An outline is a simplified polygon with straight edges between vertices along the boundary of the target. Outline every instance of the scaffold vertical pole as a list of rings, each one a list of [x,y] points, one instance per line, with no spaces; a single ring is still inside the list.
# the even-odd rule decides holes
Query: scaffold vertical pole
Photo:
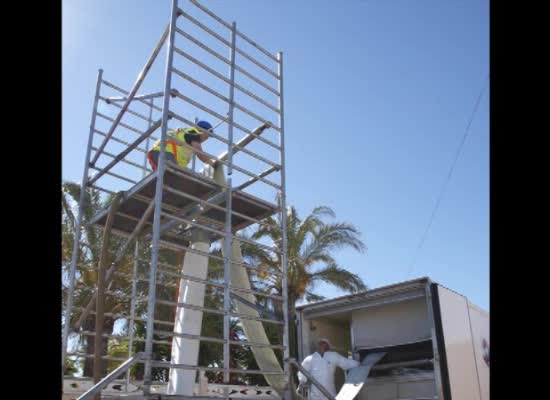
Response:
[[[283,274],[282,279],[283,314],[284,322],[283,342],[284,350],[283,360],[284,359],[285,390],[284,394],[285,400],[290,400],[290,369],[288,360],[290,356],[289,349],[289,335],[288,302],[287,273],[287,230],[286,190],[285,158],[284,125],[284,112],[283,89],[283,52],[277,52],[278,68],[278,83],[279,99],[278,103],[280,112],[278,119],[280,129],[279,138],[281,171],[280,172],[281,183],[280,198],[282,241],[282,253],[281,260],[282,264],[281,269]]]
[[[232,204],[233,140],[233,119],[235,60],[236,34],[236,22],[233,22],[231,30],[231,39],[229,76],[230,82],[229,86],[228,133],[227,182],[226,194],[227,196],[226,203],[225,233],[224,244],[224,328],[224,383],[230,384],[230,324],[231,298],[230,293],[231,275],[232,233],[231,224]]]
[[[99,68],[98,72],[91,120],[83,174],[80,190],[77,219],[74,228],[74,238],[70,268],[65,312],[64,317],[64,326],[62,342],[62,380],[65,369],[65,357],[67,352],[68,338],[70,331],[70,319],[72,306],[76,273],[76,265],[78,260],[79,250],[79,245],[81,237],[81,228],[83,217],[83,205],[85,197],[88,178],[89,164],[93,142],[93,137],[95,129],[97,110],[103,74],[103,70]]]
[[[132,272],[132,278],[130,319],[128,326],[129,341],[128,342],[128,358],[132,357],[134,333],[135,307],[135,300],[137,289],[137,271],[139,263],[139,241],[136,240],[134,251],[134,256]],[[152,117],[154,102],[154,98],[151,98],[149,102],[148,128],[150,128],[153,122]],[[147,167],[147,155],[145,152],[143,160],[143,166],[142,179],[146,176],[147,172],[145,168]],[[126,377],[125,390],[127,393],[130,382],[130,370],[127,370]],[[146,140],[145,149],[149,149],[150,141],[149,136]]]
[[[157,170],[157,175],[154,202],[153,234],[151,244],[151,257],[149,275],[147,310],[146,337],[145,349],[146,357],[144,375],[144,394],[147,398],[151,395],[150,390],[152,379],[153,344],[154,330],[154,320],[156,300],[156,289],[157,267],[159,254],[160,228],[160,223],[162,208],[163,181],[166,164],[166,152],[160,150]],[[160,143],[160,149],[165,148],[168,125],[171,88],[172,66],[175,42],[176,22],[178,15],[178,0],[172,0],[171,7],[171,17],[169,27],[165,74]]]

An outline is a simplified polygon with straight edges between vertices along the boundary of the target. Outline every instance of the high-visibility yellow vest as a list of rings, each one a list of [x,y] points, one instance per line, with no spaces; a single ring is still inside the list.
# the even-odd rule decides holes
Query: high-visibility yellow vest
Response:
[[[179,129],[181,130],[171,131],[167,131],[166,144],[165,151],[173,154],[175,158],[178,165],[182,167],[186,167],[192,157],[193,153],[192,149],[188,147],[181,145],[177,144],[173,139],[174,138],[181,142],[186,143],[184,137],[186,133],[200,133],[196,128],[192,128]],[[150,150],[159,150],[160,146],[160,138],[154,144]]]

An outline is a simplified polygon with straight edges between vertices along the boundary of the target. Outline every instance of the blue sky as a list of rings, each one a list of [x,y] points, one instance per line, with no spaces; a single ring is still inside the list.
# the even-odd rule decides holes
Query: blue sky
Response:
[[[287,183],[287,200],[304,216],[316,205],[327,205],[335,210],[338,220],[351,222],[359,228],[368,247],[365,255],[344,249],[336,255],[340,264],[360,275],[370,287],[375,287],[425,275],[465,296],[487,310],[489,297],[489,95],[485,92],[462,152],[424,245],[418,254],[412,273],[408,271],[480,91],[486,82],[489,71],[489,1],[370,0],[316,1],[235,0],[230,2],[203,0],[205,5],[227,21],[237,21],[240,30],[274,53],[279,50],[284,52]],[[63,99],[63,179],[80,181],[97,71],[103,67],[107,79],[129,90],[168,21],[170,5],[169,0],[63,0]],[[162,90],[162,54],[140,92]],[[316,290],[329,297],[342,294],[329,286],[319,285]],[[217,25],[206,17],[200,20],[211,27]],[[181,0],[182,7],[189,9],[189,2]]]

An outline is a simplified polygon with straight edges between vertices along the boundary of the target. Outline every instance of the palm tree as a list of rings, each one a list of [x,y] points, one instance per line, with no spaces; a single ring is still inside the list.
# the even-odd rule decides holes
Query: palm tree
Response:
[[[299,301],[315,301],[325,298],[314,291],[316,285],[321,282],[327,283],[347,292],[366,290],[366,286],[360,277],[339,265],[333,255],[334,251],[349,247],[363,253],[366,247],[360,238],[360,233],[356,227],[351,224],[343,222],[328,222],[323,219],[327,217],[335,218],[335,212],[328,207],[322,206],[316,208],[302,220],[294,207],[287,207],[287,275],[290,355],[296,355],[295,305]],[[281,278],[269,273],[272,269],[281,270],[282,231],[275,218],[271,217],[264,220],[267,224],[259,226],[249,237],[254,240],[268,240],[277,251],[271,252],[261,247],[242,242],[242,251],[248,262],[254,263],[258,268],[258,273],[250,275],[255,287],[281,295],[282,291]],[[282,304],[274,301],[271,307],[278,313],[282,313]]]
[[[107,205],[112,198],[101,199],[99,190],[88,188],[85,193],[82,207],[83,219],[81,238],[79,242],[79,255],[76,266],[77,270],[73,295],[73,307],[85,307],[90,299],[92,291],[97,281],[97,272],[90,269],[98,267],[102,230],[86,224],[96,213]],[[61,259],[63,283],[63,306],[66,299],[68,278],[73,245],[75,237],[75,223],[76,217],[73,211],[80,197],[80,185],[73,182],[63,182],[62,187],[62,254]],[[105,307],[105,313],[118,313],[129,308],[129,302],[107,296]],[[114,277],[111,290],[121,293],[129,293],[131,285],[130,280],[121,274]],[[80,336],[76,345],[90,356],[94,354],[94,343],[93,336]],[[120,261],[118,270],[126,272],[125,276],[129,277],[132,265],[131,258],[127,256]],[[89,332],[95,331],[95,316],[91,313],[83,323],[82,330]],[[112,256],[121,245],[123,239],[114,235],[110,238],[109,247]],[[116,319],[110,316],[105,316],[104,332],[111,335]],[[93,361],[91,357],[87,357],[84,362],[84,376],[91,376],[93,369]],[[103,353],[106,354],[110,342],[105,338],[103,342]],[[74,323],[81,313],[73,313],[70,323]],[[104,374],[107,368],[104,364]]]

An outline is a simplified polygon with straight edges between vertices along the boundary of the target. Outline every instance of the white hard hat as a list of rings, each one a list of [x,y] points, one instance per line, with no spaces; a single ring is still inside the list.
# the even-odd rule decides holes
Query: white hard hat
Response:
[[[326,338],[323,338],[319,339],[318,343],[324,342],[330,346],[328,347],[332,347],[332,345],[330,341],[328,341],[330,340]]]

